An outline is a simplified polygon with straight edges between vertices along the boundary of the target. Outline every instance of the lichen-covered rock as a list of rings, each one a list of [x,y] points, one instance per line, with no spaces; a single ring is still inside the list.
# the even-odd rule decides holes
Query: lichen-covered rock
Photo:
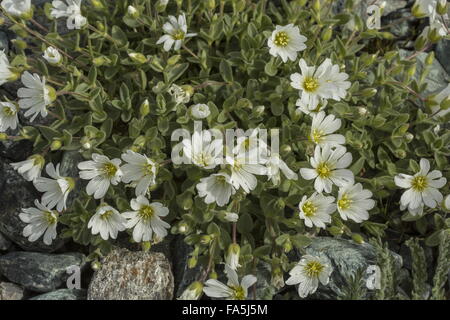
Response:
[[[165,300],[173,298],[174,282],[170,264],[166,257],[162,253],[152,252],[132,252],[126,249],[115,249],[103,259],[101,268],[95,272],[88,290],[88,300]]]
[[[31,300],[85,300],[86,298],[86,290],[68,289],[60,289],[54,291],[36,296],[30,299]]]
[[[333,267],[333,271],[331,275],[329,284],[326,286],[319,285],[317,292],[309,298],[325,300],[328,299],[335,299],[341,295],[343,290],[347,285],[348,280],[359,271],[363,271],[364,282],[369,275],[365,272],[368,266],[376,264],[376,250],[372,245],[367,243],[361,244],[357,244],[352,241],[327,237],[316,237],[306,249],[306,253],[315,256],[322,255],[327,258]],[[396,261],[397,267],[400,268],[402,264],[402,259],[399,255],[392,253]]]
[[[435,49],[436,57],[440,63],[444,68],[449,75],[450,73],[450,53],[449,55],[450,49],[450,40],[442,39],[437,44]]]
[[[27,225],[20,220],[19,215],[22,208],[26,208],[34,206],[34,200],[39,198],[39,194],[35,189],[32,183],[27,181],[12,168],[10,164],[0,158],[0,231],[9,239],[25,250],[32,251],[47,252],[51,252],[61,247],[65,243],[58,238],[49,246],[45,245],[41,239],[34,242],[29,242],[27,238],[23,236],[23,228]]]
[[[23,297],[23,289],[15,284],[7,282],[0,282],[0,300],[21,300]]]
[[[12,282],[22,285],[23,287],[32,291],[41,292],[46,292],[53,291],[62,286],[71,274],[67,272],[69,267],[73,266],[77,266],[81,268],[86,264],[86,257],[80,253],[50,254],[31,252],[12,252],[0,257],[0,275],[2,275]]]
[[[11,245],[11,242],[7,239],[0,233],[0,251],[5,251],[9,249]]]

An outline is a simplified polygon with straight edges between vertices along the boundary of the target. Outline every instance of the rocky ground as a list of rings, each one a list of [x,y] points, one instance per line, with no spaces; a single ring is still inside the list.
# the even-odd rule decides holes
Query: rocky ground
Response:
[[[30,207],[38,196],[31,182],[26,181],[12,169],[9,163],[26,159],[32,153],[32,146],[26,141],[18,142],[0,142],[0,300],[18,300],[22,299],[47,300],[118,299],[172,299],[178,297],[182,292],[199,274],[199,270],[187,268],[187,260],[190,249],[180,237],[170,236],[148,252],[143,252],[128,244],[118,247],[103,259],[101,268],[95,271],[86,259],[87,249],[63,240],[54,241],[50,247],[39,241],[31,243],[21,235],[24,225],[17,216],[22,208]],[[314,298],[323,299],[335,299],[341,292],[345,279],[358,270],[364,270],[370,265],[375,263],[375,249],[369,244],[358,245],[348,240],[321,237],[314,240],[307,250],[308,253],[322,252],[329,258],[334,268],[330,285],[326,288],[320,287]],[[390,31],[396,35],[398,43],[406,52],[412,50],[413,46],[411,35],[421,29],[426,21],[409,20],[411,1],[389,0],[381,25],[392,25]],[[442,90],[450,80],[450,41],[442,41],[433,47],[437,57],[428,76],[430,93]],[[277,289],[270,285],[270,273],[262,262],[258,267],[258,276],[257,297],[262,298],[277,298]],[[61,173],[66,176],[76,176],[74,163],[78,162],[80,156],[75,152],[65,152],[62,158]],[[404,247],[392,245],[399,269],[403,265],[402,272],[410,272],[411,266],[409,251]],[[79,267],[81,271],[81,289],[68,289],[66,281],[72,275],[66,271],[74,266]],[[9,31],[7,23],[0,27],[0,48],[9,51],[13,34]],[[13,83],[0,87],[0,93],[14,97],[18,84]],[[363,15],[369,1],[359,0],[357,9]],[[343,1],[336,1],[334,9],[337,13],[341,9]],[[34,0],[35,5],[41,5],[46,0]],[[427,54],[423,54],[418,56],[421,62]]]

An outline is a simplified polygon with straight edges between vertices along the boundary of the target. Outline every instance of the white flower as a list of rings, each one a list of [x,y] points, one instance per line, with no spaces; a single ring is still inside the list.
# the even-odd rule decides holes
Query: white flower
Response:
[[[316,192],[308,198],[305,194],[299,204],[299,215],[301,220],[302,218],[305,222],[305,225],[310,228],[314,226],[321,228],[326,228],[326,224],[331,222],[331,214],[336,210],[336,206],[334,203],[335,198],[331,196],[325,196]]]
[[[75,187],[75,183],[73,179],[69,177],[61,177],[59,170],[60,164],[57,164],[56,168],[52,163],[48,163],[46,167],[46,172],[52,179],[43,177],[39,177],[34,180],[34,185],[37,190],[44,193],[41,201],[44,206],[47,206],[51,209],[56,206],[56,210],[60,212],[66,209],[66,204],[67,198],[69,194],[73,189]]]
[[[272,154],[266,163],[267,170],[267,174],[268,178],[272,181],[274,185],[278,185],[280,182],[281,178],[280,171],[284,174],[287,179],[292,180],[296,180],[298,179],[298,175],[289,168],[286,163],[282,160],[278,154]]]
[[[56,48],[52,47],[48,47],[45,51],[43,56],[45,60],[51,64],[53,64],[55,65],[61,62],[62,58],[61,54],[59,52]]]
[[[193,93],[188,90],[175,84],[172,84],[170,88],[168,89],[168,93],[172,96],[177,105],[180,104],[185,104],[189,102],[192,94]]]
[[[370,290],[378,289],[378,291],[381,287],[381,270],[379,266],[375,265],[369,265],[367,269],[366,268],[366,273],[369,274],[369,275],[366,281],[366,287]]]
[[[224,218],[226,221],[231,222],[237,222],[239,218],[239,215],[237,213],[231,212],[226,212]]]
[[[41,176],[41,172],[44,166],[45,162],[44,158],[40,155],[36,154],[31,156],[26,160],[20,162],[14,163],[9,164],[22,175],[22,177],[28,181],[34,181]]]
[[[110,206],[105,204],[99,207],[94,215],[90,219],[88,224],[88,228],[90,228],[93,235],[99,234],[103,240],[108,240],[109,238],[116,239],[119,231],[125,230],[127,222],[124,216],[121,215],[117,210]]]
[[[313,116],[313,117],[310,135],[310,140],[322,147],[327,144],[332,147],[334,147],[345,144],[345,136],[338,134],[332,134],[336,131],[341,127],[341,120],[336,118],[334,115],[326,115],[324,111],[320,111],[320,112]]]
[[[39,239],[44,233],[43,242],[47,245],[51,245],[52,241],[56,238],[57,234],[56,230],[58,219],[58,213],[43,205],[37,200],[34,201],[36,208],[34,207],[22,209],[21,213],[19,214],[19,218],[28,225],[23,229],[23,236],[28,238],[29,242],[33,242]]]
[[[23,114],[27,117],[31,116],[30,121],[34,121],[38,114],[45,118],[48,115],[47,106],[51,104],[56,98],[56,93],[55,89],[47,85],[46,86],[46,82],[45,77],[40,78],[38,74],[30,74],[27,70],[21,77],[23,85],[27,88],[20,88],[17,93],[18,97],[20,98],[18,102],[20,108],[25,109],[29,109]]]
[[[344,186],[339,189],[337,201],[337,208],[340,215],[343,220],[347,220],[350,219],[358,223],[360,223],[365,220],[369,218],[368,210],[371,210],[375,205],[375,201],[371,199],[372,195],[372,192],[363,188],[361,184],[362,183],[358,183],[354,185],[349,184]]]
[[[222,159],[223,149],[223,139],[212,139],[212,136],[210,132],[206,130],[203,131],[195,131],[190,139],[183,139],[182,143],[183,145],[183,152],[184,156],[188,159],[190,163],[205,169],[212,169],[221,163]]]
[[[201,296],[203,292],[203,285],[200,281],[196,281],[189,285],[188,287],[177,300],[198,300]]]
[[[330,276],[333,270],[332,268],[323,257],[317,257],[309,255],[304,255],[300,261],[289,273],[290,277],[286,282],[287,285],[294,285],[298,284],[298,292],[300,297],[303,298],[307,297],[309,294],[313,294],[318,289],[319,281],[323,285],[327,285],[329,281]]]
[[[164,43],[163,47],[165,51],[169,51],[174,45],[174,50],[180,50],[183,40],[187,38],[196,36],[196,33],[187,33],[187,25],[186,20],[184,12],[183,14],[178,16],[178,20],[173,16],[169,16],[169,22],[167,22],[163,25],[163,29],[166,34],[159,38],[156,44]]]
[[[420,17],[427,16],[435,16],[436,14],[436,6],[438,2],[438,0],[416,0],[413,7],[413,11],[415,15]]]
[[[87,194],[90,195],[94,195],[95,200],[104,197],[110,186],[110,184],[117,185],[120,181],[123,174],[120,167],[121,161],[120,159],[113,159],[111,160],[106,156],[94,153],[92,155],[93,162],[92,160],[82,162],[77,165],[80,170],[79,174],[81,179],[90,180],[86,188]]]
[[[4,50],[0,50],[0,86],[9,81],[13,81],[17,79],[18,75],[11,71],[11,69],[9,61],[7,55],[6,55]]]
[[[302,112],[308,115],[313,116],[317,114],[319,112],[325,109],[328,103],[328,101],[322,98],[321,98],[317,100],[317,104],[316,105],[312,105],[309,103],[307,103],[301,99],[297,99],[296,104],[298,107],[296,111],[298,113]]]
[[[151,241],[154,233],[160,239],[164,238],[167,234],[167,229],[171,226],[160,218],[168,215],[169,209],[158,202],[151,203],[143,196],[138,196],[137,198],[131,200],[131,207],[133,211],[126,212],[121,215],[128,219],[127,226],[129,229],[133,228],[133,240],[138,243],[140,242]]]
[[[305,168],[300,169],[300,173],[303,178],[307,180],[315,179],[314,187],[316,191],[320,193],[323,191],[330,193],[332,189],[332,185],[334,184],[340,187],[346,184],[354,184],[354,177],[352,172],[346,168],[352,163],[352,157],[351,153],[347,152],[345,147],[338,147],[333,150],[327,145],[324,147],[316,146],[314,156],[310,158],[310,162],[313,169]]]
[[[421,217],[424,213],[424,205],[422,202],[419,206],[419,207],[412,209],[407,206],[407,205],[405,206],[401,204],[400,205],[400,210],[403,211],[407,209],[408,209],[409,213],[413,216],[417,217]]]
[[[446,196],[443,203],[443,208],[448,211],[450,211],[450,194]]]
[[[257,184],[257,178],[253,175],[263,175],[267,174],[267,168],[263,165],[258,163],[258,161],[264,163],[264,159],[262,159],[258,153],[258,148],[247,152],[239,152],[233,156],[227,155],[226,160],[229,165],[231,172],[231,181],[235,189],[239,189],[240,187],[247,193],[256,188]]]
[[[197,104],[192,106],[191,105],[190,111],[191,115],[196,119],[202,119],[207,118],[210,114],[211,113],[208,105],[206,104]]]
[[[149,159],[146,155],[142,155],[133,151],[129,150],[126,153],[122,154],[122,159],[127,163],[121,167],[123,174],[122,180],[124,183],[128,183],[132,182],[136,186],[135,191],[136,196],[143,195],[147,193],[149,187],[156,184],[156,163]]]
[[[224,206],[229,202],[231,195],[235,194],[236,190],[231,182],[231,179],[229,175],[225,173],[216,173],[218,174],[213,174],[208,177],[200,179],[200,182],[196,186],[200,197],[205,197],[204,201],[208,204],[215,202],[220,206]]]
[[[320,101],[320,98],[327,99],[332,99],[339,101],[345,97],[347,93],[347,89],[350,88],[350,82],[345,81],[348,77],[347,73],[341,72],[338,65],[333,65],[330,59],[327,58],[316,70],[315,66],[309,68],[304,59],[300,59],[299,65],[302,73],[295,73],[290,76],[291,82],[291,86],[300,91],[300,98],[304,104],[308,105],[308,109],[315,109],[318,105]]]
[[[277,25],[271,36],[268,40],[269,52],[272,56],[279,56],[283,62],[287,62],[288,59],[295,61],[297,58],[297,52],[305,50],[306,48],[305,42],[308,41],[306,37],[300,34],[299,28],[297,26],[293,26],[293,23],[285,26],[281,26]]]
[[[13,130],[17,128],[18,120],[17,108],[13,103],[7,102],[0,102],[0,132],[4,132],[9,129],[13,129]]]
[[[245,300],[248,294],[248,290],[257,280],[256,276],[251,275],[247,275],[243,277],[240,283],[239,282],[237,273],[227,265],[225,265],[225,272],[228,278],[228,283],[226,285],[219,281],[215,279],[210,279],[205,282],[205,287],[202,289],[207,296],[215,298],[224,298],[228,300]]]
[[[2,8],[9,14],[16,17],[25,17],[31,14],[31,0],[3,0],[1,4]]]
[[[400,200],[400,204],[404,207],[408,207],[408,209],[418,209],[422,203],[431,208],[434,208],[443,201],[443,195],[437,190],[446,184],[446,179],[439,170],[434,170],[430,172],[430,164],[428,160],[423,157],[420,161],[420,171],[413,176],[402,174],[397,175],[394,179],[395,183],[398,187],[408,189],[408,190],[404,192]]]
[[[225,261],[225,262],[231,269],[236,270],[237,270],[237,268],[241,266],[239,263],[240,250],[240,246],[238,244],[234,243],[232,243],[231,245],[230,243]]]
[[[51,3],[53,7],[51,11],[51,16],[57,19],[63,17],[68,17],[66,24],[68,29],[79,29],[83,27],[83,26],[87,24],[87,20],[81,13],[81,4],[82,0],[55,0]]]

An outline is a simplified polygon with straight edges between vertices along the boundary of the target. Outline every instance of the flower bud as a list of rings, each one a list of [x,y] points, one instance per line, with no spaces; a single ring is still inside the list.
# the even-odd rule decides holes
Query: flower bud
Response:
[[[428,65],[428,66],[433,64],[435,56],[434,51],[431,51],[427,56],[425,60],[425,64]]]
[[[414,139],[414,135],[408,132],[404,135],[406,141],[409,142],[410,142]]]
[[[97,259],[95,262],[94,260],[91,264],[91,268],[95,271],[100,270],[102,265]]]
[[[217,279],[218,277],[217,272],[215,272],[214,270],[210,272],[209,277],[211,279]]]
[[[443,15],[447,14],[448,8],[447,0],[439,0],[436,7],[436,10],[439,15]]]
[[[144,241],[140,243],[142,244],[141,245],[142,251],[147,252],[150,250],[151,246],[151,242],[149,241]]]
[[[203,292],[203,285],[200,281],[196,281],[192,283],[191,283],[178,299],[179,300],[198,300],[201,296]]]
[[[353,241],[359,244],[363,244],[365,242],[363,238],[360,234],[354,233],[353,232],[352,237]]]
[[[188,232],[189,228],[190,227],[186,224],[188,223],[181,222],[178,227],[178,231],[179,233],[184,234]]]
[[[442,206],[445,210],[450,211],[450,194],[448,195],[444,198],[444,200],[442,204]]]
[[[51,143],[50,148],[50,150],[53,151],[59,150],[62,146],[62,142],[59,140],[55,140]]]
[[[231,269],[235,270],[239,267],[240,267],[239,261],[240,251],[240,246],[237,244],[234,243],[230,245],[228,249],[226,258],[226,262],[230,267]]]
[[[322,33],[321,37],[323,41],[327,41],[330,40],[333,34],[333,28],[330,26],[328,27],[322,31]]]
[[[377,89],[373,88],[367,88],[363,90],[362,89],[361,96],[365,97],[370,98],[376,95],[377,91]]]
[[[148,61],[147,57],[146,57],[141,53],[129,53],[129,56],[133,62],[140,64],[143,64],[147,62]]]
[[[140,109],[140,115],[143,117],[147,116],[150,112],[150,105],[148,99],[147,99],[141,104]]]
[[[127,14],[131,17],[135,19],[137,19],[140,15],[139,11],[134,7],[130,5],[129,5],[127,9]]]
[[[209,235],[203,235],[202,237],[201,235],[200,242],[201,244],[206,245],[210,243],[212,239],[213,238]]]
[[[237,222],[239,218],[239,215],[236,213],[230,212],[226,212],[224,216],[224,219],[229,222]]]
[[[197,264],[197,258],[193,256],[194,257],[189,258],[188,261],[188,266],[190,269],[194,268]]]
[[[92,6],[96,9],[105,9],[105,7],[102,1],[100,0],[90,0]]]
[[[159,12],[160,13],[165,11],[166,9],[167,3],[168,5],[168,0],[159,0],[156,4],[156,8],[157,12]]]

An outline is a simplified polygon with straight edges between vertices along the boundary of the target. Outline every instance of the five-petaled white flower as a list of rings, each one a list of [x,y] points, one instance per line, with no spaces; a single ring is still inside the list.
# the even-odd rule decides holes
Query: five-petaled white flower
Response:
[[[236,190],[231,182],[231,178],[227,173],[218,172],[220,173],[210,175],[209,177],[201,178],[199,183],[196,186],[200,197],[205,197],[204,201],[208,204],[215,202],[220,206],[224,206],[229,202],[231,195],[235,194]]]
[[[272,56],[279,56],[283,62],[287,62],[288,59],[295,61],[297,57],[298,52],[306,49],[305,43],[307,40],[306,36],[301,35],[298,26],[293,26],[293,23],[285,26],[281,26],[277,25],[271,36],[268,40],[269,52]]]
[[[223,149],[223,139],[213,139],[211,133],[207,130],[202,131],[195,131],[190,139],[187,138],[182,140],[183,148],[183,153],[189,162],[195,165],[205,169],[212,169],[221,163],[222,159]]]
[[[352,157],[351,153],[347,152],[345,147],[338,147],[333,150],[330,146],[326,145],[324,147],[316,146],[314,156],[310,158],[310,163],[313,168],[304,168],[300,169],[300,173],[303,178],[307,180],[315,179],[314,187],[316,191],[320,193],[323,191],[330,193],[332,189],[332,185],[334,184],[340,187],[346,184],[354,184],[354,175],[350,170],[346,169],[352,162]]]
[[[396,185],[401,188],[408,189],[408,190],[404,192],[400,199],[400,203],[404,208],[408,208],[411,214],[419,213],[418,209],[423,204],[431,208],[434,208],[442,202],[443,198],[442,194],[437,190],[443,187],[447,181],[445,177],[442,177],[442,173],[438,170],[434,170],[430,172],[430,164],[428,160],[423,157],[420,161],[420,171],[413,176],[404,174],[398,174],[394,179]]]
[[[86,188],[87,194],[90,195],[94,195],[95,200],[104,197],[110,186],[110,184],[117,185],[121,179],[123,174],[120,167],[121,161],[120,159],[113,159],[111,160],[106,156],[94,153],[92,155],[92,160],[85,161],[78,164],[78,168],[81,170],[79,173],[81,179],[90,180]]]
[[[41,172],[44,166],[45,162],[44,158],[41,155],[37,154],[31,156],[26,160],[14,163],[10,163],[10,164],[22,177],[28,181],[34,181],[41,176]]]
[[[208,105],[206,104],[198,104],[191,106],[190,111],[190,112],[194,119],[202,119],[207,118],[210,114],[211,113]]]
[[[325,99],[321,98],[317,101],[319,101],[317,105],[311,105],[308,103],[299,98],[296,102],[296,106],[298,107],[296,110],[297,114],[302,112],[310,116],[314,116],[315,115],[319,112],[325,109],[328,103],[329,102]]]
[[[24,18],[31,17],[31,0],[3,0],[1,4],[2,8],[9,14],[16,17],[22,17]]]
[[[202,289],[207,296],[215,298],[224,298],[228,300],[245,300],[247,297],[249,288],[256,283],[257,279],[254,275],[247,275],[243,277],[240,283],[236,272],[225,263],[225,272],[228,278],[228,283],[226,285],[219,281],[215,279],[210,279],[205,282],[205,287]]]
[[[306,226],[310,228],[314,226],[321,228],[326,228],[326,224],[331,222],[331,214],[336,210],[336,206],[334,203],[335,198],[332,196],[326,196],[322,194],[315,192],[309,198],[305,195],[302,200],[299,204],[299,213],[300,219],[304,220]]]
[[[4,50],[0,50],[0,86],[7,82],[16,80],[18,78],[18,74],[15,73],[11,71],[11,67],[7,56]]]
[[[240,152],[238,149],[236,154],[226,156],[226,161],[231,171],[231,181],[233,185],[236,190],[241,188],[247,193],[255,189],[257,185],[257,179],[254,175],[263,175],[267,174],[267,168],[262,164],[265,164],[265,159],[261,157],[259,148],[254,148],[256,149],[251,149],[247,152]]]
[[[315,109],[318,105],[321,99],[332,99],[339,101],[345,97],[347,93],[347,89],[350,88],[350,81],[344,81],[348,79],[348,75],[340,70],[337,64],[333,65],[330,59],[328,57],[317,69],[315,66],[309,67],[304,59],[300,59],[299,64],[302,73],[295,73],[290,76],[291,82],[291,86],[300,91],[300,98],[303,104],[307,105],[309,109]]]
[[[125,230],[127,222],[126,218],[122,215],[114,208],[106,204],[104,204],[98,207],[96,212],[91,218],[88,223],[88,228],[90,228],[93,235],[99,234],[103,240],[108,240],[109,238],[116,239],[119,231]]]
[[[157,168],[155,162],[151,160],[145,155],[140,154],[130,150],[129,149],[126,153],[122,154],[122,159],[127,163],[121,167],[123,174],[122,178],[122,182],[127,183],[133,182],[133,185],[135,185],[135,192],[136,196],[143,195],[147,193],[149,187],[156,183],[156,172]]]
[[[350,219],[358,223],[367,220],[369,216],[368,210],[371,210],[375,205],[375,201],[371,199],[372,195],[372,192],[363,188],[360,182],[354,185],[350,184],[344,186],[339,189],[337,201],[337,208],[340,215],[343,220],[347,220]]]
[[[18,112],[17,108],[13,103],[7,102],[0,102],[0,132],[4,132],[9,129],[13,129],[13,130],[17,128],[18,120]]]
[[[87,24],[87,20],[81,13],[81,4],[82,0],[54,0],[52,3],[53,8],[51,10],[51,16],[57,19],[63,17],[67,17],[67,21],[66,24],[68,29],[80,29]]]
[[[167,235],[167,228],[171,228],[169,224],[160,218],[167,216],[169,212],[169,209],[158,202],[150,203],[148,199],[143,196],[139,196],[135,199],[132,199],[130,204],[133,211],[124,212],[122,215],[128,219],[127,228],[133,228],[133,240],[138,243],[140,242],[151,241],[154,233],[160,240]]]
[[[66,203],[68,195],[72,191],[75,186],[75,182],[73,178],[67,177],[62,177],[59,170],[60,164],[57,164],[56,168],[52,163],[48,163],[46,167],[46,172],[52,178],[39,177],[34,180],[34,185],[37,190],[44,193],[42,197],[41,203],[51,209],[56,206],[56,210],[60,212],[66,209]]]
[[[56,93],[55,89],[50,86],[46,85],[45,77],[40,78],[38,74],[32,74],[27,71],[20,77],[25,88],[20,88],[17,93],[18,97],[20,98],[18,102],[20,109],[29,109],[23,114],[27,117],[31,116],[30,121],[34,121],[38,114],[45,118],[48,115],[47,106],[51,104],[56,98]]]
[[[294,285],[298,284],[298,292],[300,297],[304,298],[313,293],[317,290],[319,284],[319,280],[322,285],[327,285],[329,281],[331,274],[333,270],[331,266],[324,257],[317,257],[309,255],[304,255],[298,264],[289,272],[290,278],[286,280],[286,285]]]
[[[55,65],[61,62],[62,58],[62,57],[60,53],[56,48],[52,47],[48,47],[45,51],[43,57],[48,63]]]
[[[47,245],[51,245],[52,241],[56,238],[57,234],[56,230],[58,219],[58,213],[43,205],[37,200],[34,201],[36,207],[27,208],[23,208],[20,212],[19,217],[23,222],[27,224],[23,231],[23,236],[28,238],[29,242],[33,242],[39,239],[44,233],[43,242]]]
[[[166,34],[160,37],[156,44],[164,43],[163,47],[165,51],[169,51],[173,46],[175,51],[181,48],[182,43],[186,38],[193,37],[197,35],[196,33],[187,33],[187,25],[186,20],[184,12],[183,14],[178,16],[178,20],[175,16],[169,16],[169,22],[167,22],[163,25],[163,29]]]
[[[280,170],[288,180],[298,180],[298,175],[290,169],[287,165],[281,158],[278,154],[272,154],[268,159],[265,165],[267,169],[266,175],[267,174],[269,180],[271,180],[274,185],[278,185],[281,181],[281,177]]]
[[[320,111],[320,112],[313,116],[313,117],[310,135],[310,140],[316,144],[322,147],[327,144],[332,147],[334,147],[345,144],[345,136],[338,134],[332,134],[336,131],[341,127],[341,120],[336,118],[334,115],[326,115],[324,111]]]

